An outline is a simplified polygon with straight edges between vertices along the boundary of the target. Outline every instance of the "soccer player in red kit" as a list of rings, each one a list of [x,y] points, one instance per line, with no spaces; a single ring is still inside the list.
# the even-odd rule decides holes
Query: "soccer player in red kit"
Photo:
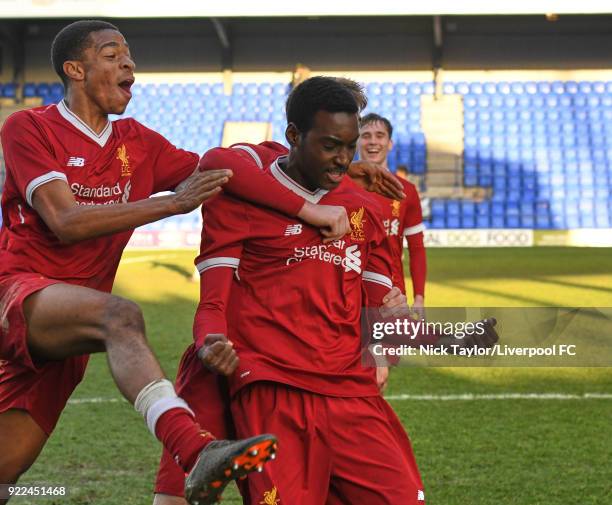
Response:
[[[377,195],[373,195],[381,206],[387,237],[387,242],[392,252],[394,261],[393,284],[406,293],[402,258],[404,246],[404,236],[408,244],[409,261],[414,297],[413,308],[421,310],[424,306],[424,300],[426,273],[426,256],[423,241],[423,235],[424,229],[420,199],[415,185],[403,179],[398,179],[402,183],[406,198],[402,200],[390,199]],[[393,129],[389,120],[374,113],[362,117],[360,127],[360,138],[358,144],[360,159],[382,167],[388,171],[387,156],[393,145],[391,138]]]
[[[238,442],[217,441],[194,421],[194,414],[163,373],[147,343],[141,311],[134,303],[110,294],[120,256],[135,227],[169,216],[191,211],[217,192],[232,174],[228,171],[201,173],[195,170],[199,156],[176,148],[162,137],[131,119],[109,122],[108,114],[122,114],[130,100],[134,66],[127,43],[117,28],[106,22],[80,21],[63,28],[52,43],[52,62],[66,89],[66,98],[61,104],[19,112],[8,118],[0,134],[8,173],[2,197],[3,226],[0,247],[0,483],[13,483],[33,463],[54,428],[70,394],[83,377],[89,353],[106,351],[111,372],[122,394],[142,413],[151,432],[158,437],[185,473],[188,498],[203,504],[213,503],[229,480],[262,465],[274,453],[274,436],[262,436]],[[151,193],[177,189],[175,194],[151,199]],[[219,343],[225,355],[234,355],[230,344]]]
[[[361,366],[361,316],[364,306],[380,306],[392,287],[391,258],[380,245],[385,237],[376,201],[344,176],[354,155],[359,134],[357,102],[350,90],[332,78],[313,77],[294,89],[287,102],[289,152],[277,143],[236,146],[288,189],[312,203],[345,206],[352,226],[347,236],[323,245],[316,229],[278,212],[235,198],[225,192],[203,207],[204,223],[201,253],[195,262],[201,274],[201,299],[194,324],[194,343],[183,356],[177,386],[191,404],[203,401],[202,392],[210,383],[197,358],[208,337],[228,335],[240,359],[237,370],[229,378],[232,414],[238,435],[259,432],[262,428],[277,430],[282,449],[276,462],[267,466],[261,474],[251,474],[243,494],[246,503],[333,504],[419,504],[424,502],[422,485],[407,435],[389,405],[379,395],[374,369]],[[173,495],[168,469],[172,458],[162,460],[156,491]],[[155,503],[181,503],[179,498]]]
[[[402,199],[388,198],[378,195],[374,195],[381,207],[384,227],[387,235],[386,246],[391,252],[393,260],[393,285],[399,287],[402,293],[406,294],[403,260],[404,240],[408,244],[409,263],[413,292],[413,309],[423,316],[426,273],[426,254],[423,240],[424,236],[424,227],[420,200],[416,187],[411,183],[402,178],[397,179],[401,181],[406,198]],[[358,148],[360,159],[369,165],[378,166],[389,172],[387,156],[393,146],[392,137],[393,127],[388,119],[374,113],[370,113],[361,118]],[[385,363],[398,363],[395,357],[388,357],[379,361],[377,369],[377,379],[382,390],[386,389],[389,373]]]

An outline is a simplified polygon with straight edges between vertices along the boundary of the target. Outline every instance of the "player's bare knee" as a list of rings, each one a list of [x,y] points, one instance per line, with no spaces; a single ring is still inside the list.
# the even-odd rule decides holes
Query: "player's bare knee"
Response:
[[[25,473],[32,465],[35,459],[28,454],[10,453],[5,453],[0,456],[0,483],[7,484],[13,484],[17,482],[21,475]]]
[[[136,303],[130,301],[116,296],[111,296],[108,300],[104,309],[103,323],[104,333],[104,339],[106,342],[115,341],[119,339],[131,339],[144,338],[145,332],[145,326],[142,311]]]

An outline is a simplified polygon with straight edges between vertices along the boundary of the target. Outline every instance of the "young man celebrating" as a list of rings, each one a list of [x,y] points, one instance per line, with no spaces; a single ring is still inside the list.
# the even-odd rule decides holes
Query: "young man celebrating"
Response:
[[[275,143],[235,146],[291,191],[314,204],[340,205],[347,209],[352,230],[342,238],[323,245],[316,229],[279,213],[224,194],[204,206],[204,226],[201,253],[196,262],[201,275],[201,299],[194,325],[195,344],[185,353],[178,376],[179,390],[194,406],[213,379],[203,372],[198,358],[206,339],[230,337],[241,360],[235,373],[230,376],[231,408],[237,433],[246,434],[265,429],[277,429],[283,448],[275,465],[249,479],[243,494],[246,504],[279,503],[310,505],[331,503],[418,504],[424,501],[421,481],[407,436],[389,405],[380,397],[373,368],[362,367],[360,325],[363,306],[381,306],[392,285],[391,260],[380,245],[385,236],[374,200],[344,176],[357,148],[359,109],[352,91],[334,79],[315,77],[295,88],[287,100],[287,135],[291,151]],[[164,458],[159,474],[157,492],[172,496],[171,457]],[[155,503],[182,503],[167,496]],[[234,363],[219,363],[223,370],[234,368]]]
[[[90,352],[107,352],[110,370],[121,392],[145,418],[148,426],[187,475],[186,486],[188,501],[202,505],[215,502],[228,481],[259,467],[274,454],[274,436],[263,436],[239,442],[218,442],[195,422],[191,408],[176,394],[147,344],[141,310],[133,303],[110,294],[120,256],[135,227],[172,215],[189,212],[220,190],[232,175],[230,171],[195,172],[198,156],[173,147],[167,140],[132,119],[109,122],[108,114],[122,114],[131,98],[134,64],[126,41],[114,25],[97,21],[80,21],[67,26],[54,38],[51,60],[66,89],[66,99],[61,104],[19,112],[8,118],[0,134],[8,173],[2,197],[3,225],[0,242],[0,483],[14,483],[35,460],[54,428],[70,395],[83,376]],[[342,236],[349,227],[344,208],[305,206],[290,209],[293,214],[305,214],[315,224],[326,228],[330,238]],[[235,359],[235,352],[226,341],[216,341],[202,360]],[[268,176],[264,182],[272,204],[288,191],[279,184],[271,184]],[[175,194],[151,199],[152,193],[177,189]],[[263,174],[253,170],[252,180],[261,187]]]
[[[412,308],[420,312],[424,307],[424,298],[426,274],[426,256],[423,241],[424,226],[422,222],[422,214],[420,200],[416,187],[404,179],[398,179],[402,183],[406,198],[402,200],[386,198],[378,195],[374,196],[381,206],[387,237],[387,243],[393,255],[393,285],[398,287],[406,294],[402,256],[404,247],[404,236],[407,241],[414,300]],[[383,168],[388,171],[387,158],[389,151],[393,148],[392,136],[393,128],[389,120],[371,112],[361,119],[360,136],[358,144],[360,159]]]

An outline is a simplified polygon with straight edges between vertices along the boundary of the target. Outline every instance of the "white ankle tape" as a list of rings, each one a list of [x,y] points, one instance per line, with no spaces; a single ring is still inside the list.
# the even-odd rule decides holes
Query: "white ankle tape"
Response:
[[[164,413],[174,408],[182,408],[188,411],[192,415],[194,415],[184,400],[177,396],[172,383],[166,379],[161,379],[151,383],[144,387],[138,395],[134,403],[135,409],[144,417],[151,432],[155,437],[155,426],[160,416]]]
[[[163,398],[159,400],[150,407],[147,413],[146,418],[147,425],[151,433],[156,437],[156,431],[155,431],[157,422],[162,415],[166,412],[173,409],[178,408],[184,409],[188,412],[195,418],[195,415],[184,400],[178,397],[172,398]]]

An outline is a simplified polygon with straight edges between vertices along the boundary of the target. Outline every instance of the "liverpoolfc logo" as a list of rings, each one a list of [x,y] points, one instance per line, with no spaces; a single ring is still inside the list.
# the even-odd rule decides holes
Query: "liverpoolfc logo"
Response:
[[[401,202],[397,200],[393,200],[391,204],[392,208],[392,216],[395,217],[399,217],[400,215],[400,208]]]
[[[276,505],[280,503],[280,499],[277,498],[277,488],[273,486],[272,490],[264,492],[263,499],[264,500],[260,502],[259,501],[260,505]]]
[[[117,150],[117,155],[116,159],[122,162],[121,175],[123,177],[131,175],[131,170],[130,166],[129,157],[127,153],[127,149],[123,143]]]
[[[345,253],[345,258],[342,263],[346,272],[353,271],[360,275],[362,271],[361,268],[361,253],[357,244],[354,244],[346,248]]]
[[[363,228],[363,223],[365,223],[364,215],[365,211],[364,207],[361,207],[359,210],[355,211],[350,214],[351,232],[351,237],[353,241],[361,242],[365,240],[365,234]]]

